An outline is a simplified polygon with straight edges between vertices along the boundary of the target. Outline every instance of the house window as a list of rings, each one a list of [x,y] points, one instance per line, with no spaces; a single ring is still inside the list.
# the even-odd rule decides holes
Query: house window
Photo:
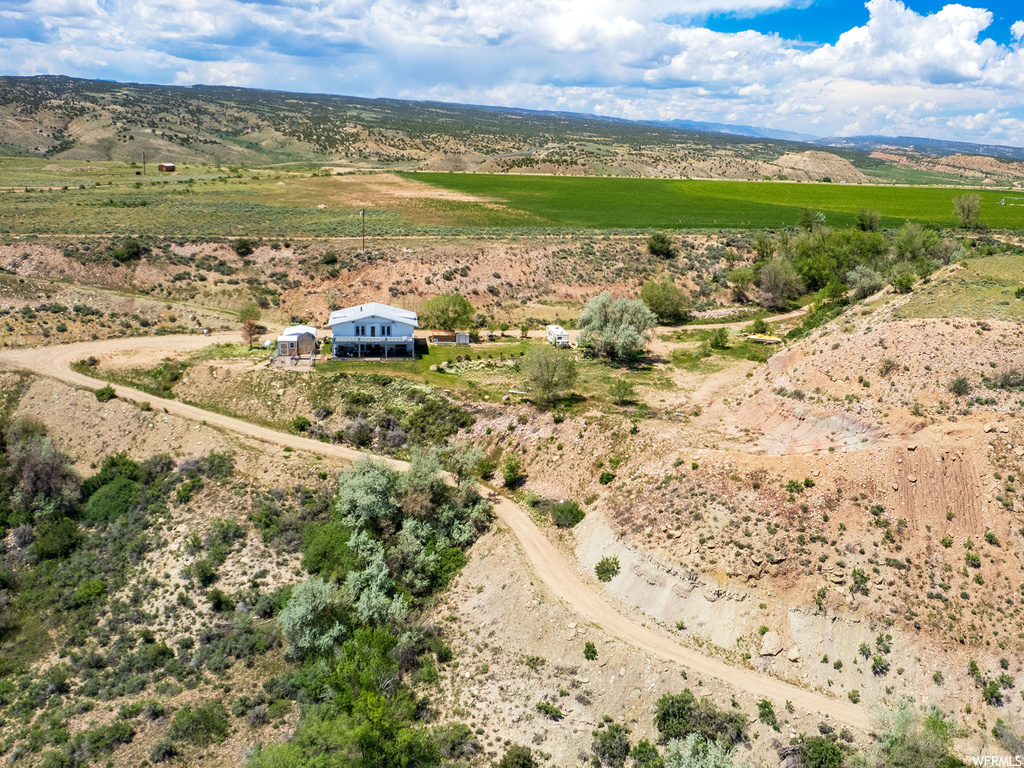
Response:
[[[371,337],[375,337],[376,326],[371,325],[370,328],[370,335]]]
[[[391,326],[383,326],[382,329],[382,335],[387,337],[392,335],[391,334]]]

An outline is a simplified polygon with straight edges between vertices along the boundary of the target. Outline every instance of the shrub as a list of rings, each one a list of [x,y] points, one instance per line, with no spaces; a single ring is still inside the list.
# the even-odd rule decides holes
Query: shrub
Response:
[[[302,567],[310,573],[341,582],[356,565],[354,556],[349,547],[350,529],[341,521],[332,521],[321,525],[314,525],[307,528],[303,550]]]
[[[316,575],[294,587],[290,598],[277,616],[289,645],[287,651],[292,656],[302,656],[330,651],[343,634],[344,630],[341,623],[342,609],[338,587]]]
[[[564,501],[553,505],[551,508],[551,514],[552,520],[556,526],[564,528],[573,527],[584,518],[584,513],[577,502],[573,501]]]
[[[598,653],[595,644],[588,640],[585,644],[583,655],[586,660],[596,660],[598,657]]]
[[[99,488],[96,492],[91,495],[85,507],[84,518],[90,522],[110,522],[128,513],[137,501],[138,483],[127,477],[121,476]]]
[[[697,734],[709,741],[723,740],[726,744],[735,744],[746,739],[746,718],[742,713],[718,710],[709,699],[703,698],[698,701],[688,687],[679,694],[664,694],[658,702],[655,723],[663,741],[684,738],[691,734]]]
[[[296,416],[292,421],[290,425],[291,430],[296,433],[302,433],[307,431],[311,425],[311,421],[307,418],[303,416]]]
[[[950,382],[948,386],[949,391],[956,396],[966,396],[971,390],[970,384],[965,377],[957,377]]]
[[[616,474],[612,472],[608,471],[603,471],[599,477],[599,483],[603,485],[608,485],[616,479]]]
[[[536,704],[536,709],[551,719],[556,721],[560,720],[564,717],[564,713],[556,706],[550,702],[546,701],[541,701]]]
[[[663,232],[655,232],[648,237],[646,244],[647,249],[650,254],[658,257],[667,259],[675,256],[675,250],[669,236]]]
[[[595,573],[600,582],[608,582],[620,573],[620,565],[617,557],[613,556],[611,557],[605,557],[600,560],[595,567]]]
[[[229,595],[217,587],[208,591],[207,598],[213,612],[225,612],[234,610],[235,604]]]
[[[710,346],[714,349],[724,349],[728,347],[728,331],[724,328],[720,328],[713,331],[709,339]]]
[[[768,725],[775,731],[780,731],[773,705],[771,701],[767,699],[762,699],[758,704],[759,720]]]
[[[61,518],[56,520],[49,520],[40,524],[36,531],[36,539],[31,548],[33,555],[40,560],[63,559],[76,549],[83,539],[76,522],[66,518]]]
[[[149,754],[149,760],[154,763],[162,763],[173,759],[178,755],[178,751],[175,745],[172,741],[165,739],[155,743]]]
[[[512,745],[507,750],[502,758],[497,764],[497,768],[538,768],[538,764],[533,758],[531,750],[527,747],[519,745]]]
[[[893,277],[891,282],[893,287],[898,293],[905,294],[911,292],[917,280],[917,274],[910,270],[905,270],[900,272]]]
[[[662,282],[649,281],[642,286],[640,294],[640,299],[657,317],[660,322],[666,324],[681,323],[689,317],[691,304],[689,296],[666,277]]]
[[[890,668],[890,664],[888,660],[881,656],[874,656],[872,660],[872,673],[876,676],[882,676],[888,673]]]
[[[198,706],[185,705],[174,715],[169,733],[170,738],[174,740],[184,740],[199,746],[207,746],[213,743],[221,743],[226,739],[229,731],[228,711],[221,701],[213,700]]]
[[[253,242],[247,238],[237,238],[230,245],[239,257],[246,257],[252,254],[255,249]]]
[[[107,402],[117,397],[115,389],[109,384],[94,391],[96,398],[99,402]]]
[[[602,765],[612,768],[624,768],[625,763],[631,752],[628,736],[628,732],[625,726],[619,723],[610,723],[607,728],[597,729],[592,732],[592,751]]]
[[[524,478],[523,473],[523,465],[522,460],[516,453],[508,453],[504,457],[501,463],[501,471],[505,486],[511,488],[521,484]]]
[[[608,390],[609,395],[615,403],[621,405],[632,401],[636,396],[635,388],[632,383],[623,378],[616,378],[610,384]]]
[[[841,768],[844,757],[842,749],[832,740],[820,737],[807,738],[803,748],[802,761],[804,768]]]
[[[884,277],[876,271],[864,265],[859,265],[846,274],[846,283],[854,292],[856,299],[861,300],[875,293],[885,285]]]

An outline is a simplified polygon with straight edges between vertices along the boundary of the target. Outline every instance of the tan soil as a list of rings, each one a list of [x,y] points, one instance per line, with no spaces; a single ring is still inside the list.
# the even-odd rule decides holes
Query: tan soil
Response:
[[[701,674],[717,677],[737,690],[747,691],[779,701],[791,700],[799,709],[863,731],[870,727],[870,716],[864,708],[704,656],[694,649],[681,646],[666,634],[620,612],[578,574],[521,508],[507,499],[496,495],[493,499],[498,523],[516,536],[537,576],[553,597],[569,606],[581,617],[631,645],[670,662],[678,663]],[[143,343],[150,347],[195,349],[210,341],[201,337],[169,337],[149,339],[115,340],[80,344],[42,350],[32,349],[0,352],[0,360],[5,365],[29,369],[80,387],[96,388],[96,381],[66,367],[73,361],[92,355],[99,357]],[[352,460],[364,454],[348,448],[281,433],[172,400],[163,400],[126,387],[118,387],[119,397],[151,402],[154,409],[250,437],[270,445],[286,446],[337,459]],[[382,457],[386,463],[401,469],[408,468],[404,462]]]

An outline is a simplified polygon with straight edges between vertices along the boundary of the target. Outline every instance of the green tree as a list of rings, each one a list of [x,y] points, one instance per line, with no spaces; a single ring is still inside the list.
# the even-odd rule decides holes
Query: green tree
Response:
[[[690,315],[691,301],[689,295],[684,291],[678,288],[667,276],[662,282],[649,281],[642,286],[640,294],[641,300],[657,317],[660,322],[666,324],[676,324],[684,322]]]
[[[961,227],[976,227],[981,224],[980,217],[980,209],[981,199],[979,195],[971,193],[954,198],[953,203],[954,209],[954,213]]]
[[[754,249],[757,256],[757,261],[765,262],[771,259],[775,252],[776,248],[775,244],[770,235],[764,232],[759,232],[755,235],[754,244]]]
[[[861,209],[857,216],[856,225],[859,230],[867,232],[877,232],[879,228],[881,218],[881,214],[877,211],[866,209]]]
[[[248,302],[243,304],[238,311],[238,317],[240,321],[244,323],[245,321],[250,320],[254,323],[258,323],[261,318],[261,311],[258,305],[253,302]]]
[[[675,256],[675,250],[672,244],[671,239],[668,235],[662,232],[656,232],[649,236],[646,243],[648,252],[652,255],[667,259]]]
[[[747,267],[742,267],[729,271],[727,278],[731,286],[734,300],[741,302],[746,301],[748,297],[747,293],[753,284],[755,276],[753,268]]]
[[[799,226],[804,229],[810,231],[817,227],[825,225],[826,219],[823,212],[805,208],[801,208],[799,216]]]
[[[531,347],[520,364],[521,371],[530,387],[542,400],[549,403],[558,398],[573,387],[578,377],[578,368],[571,352],[547,345]]]
[[[800,295],[804,290],[804,285],[792,262],[783,258],[776,258],[762,266],[759,277],[759,285],[762,295],[761,303],[767,307],[776,308],[784,308],[790,300]]]
[[[606,291],[588,301],[576,324],[582,330],[577,340],[580,346],[597,356],[620,361],[632,361],[641,356],[649,340],[650,330],[658,323],[655,315],[641,300],[613,299],[610,292]]]
[[[928,254],[940,241],[938,234],[931,230],[925,230],[921,225],[914,222],[906,222],[897,232],[893,239],[893,247],[897,257],[901,260],[911,262],[927,258]]]
[[[472,305],[465,297],[458,293],[438,295],[427,301],[424,305],[420,314],[421,327],[434,328],[450,332],[460,329],[470,328],[474,323],[475,311]]]

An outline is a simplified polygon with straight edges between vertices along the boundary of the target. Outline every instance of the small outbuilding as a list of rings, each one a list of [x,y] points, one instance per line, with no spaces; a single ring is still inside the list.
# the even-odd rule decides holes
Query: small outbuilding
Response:
[[[173,172],[177,169],[175,163],[160,163],[157,167],[158,172]]]
[[[306,358],[311,360],[316,351],[317,343],[317,329],[311,326],[302,325],[288,327],[284,333],[279,336],[277,342],[277,358]]]

